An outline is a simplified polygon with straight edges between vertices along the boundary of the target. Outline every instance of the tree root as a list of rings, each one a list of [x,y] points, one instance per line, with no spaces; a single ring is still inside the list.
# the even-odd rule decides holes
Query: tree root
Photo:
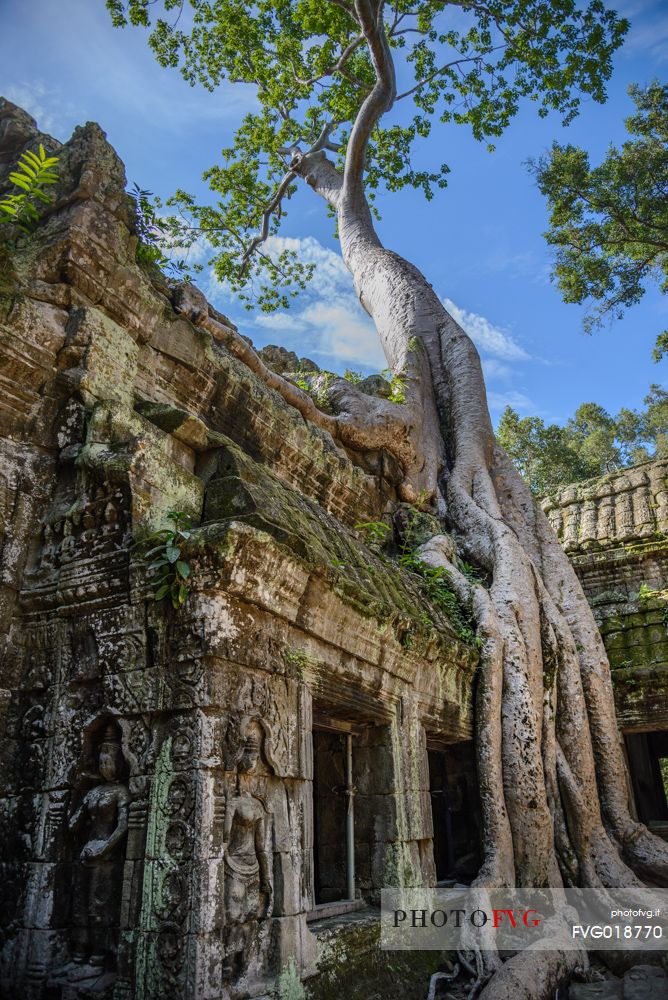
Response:
[[[440,372],[434,382],[450,458],[442,489],[461,552],[485,568],[492,580],[489,589],[470,587],[432,538],[420,557],[447,568],[455,591],[470,590],[482,643],[475,737],[483,814],[483,867],[474,885],[621,887],[642,886],[638,873],[656,884],[666,884],[668,847],[630,816],[608,661],[594,619],[574,572],[544,516],[504,453],[495,445],[484,401],[484,386],[477,353],[468,339],[449,316],[427,343],[433,368]],[[481,998],[548,1000],[582,961],[582,955],[562,949],[556,938],[553,949],[544,941],[502,964],[480,994]],[[477,954],[473,991],[479,990],[481,956]],[[491,788],[486,778],[492,771],[498,778]]]
[[[225,323],[194,285],[185,282],[174,289],[173,300],[175,309],[222,344],[270,388],[279,393],[285,402],[299,411],[305,420],[330,434],[336,444],[358,452],[385,449],[396,457],[404,469],[404,481],[400,489],[402,499],[412,502],[416,500],[425,477],[424,469],[430,465],[415,445],[420,435],[422,420],[419,407],[394,403],[360,392],[353,384],[342,378],[335,378],[328,391],[328,396],[340,412],[335,415],[322,412],[308,393],[266,366],[252,346],[234,329]],[[433,496],[434,483],[426,492]]]
[[[457,962],[451,972],[446,972],[438,971],[431,976],[428,991],[427,1000],[435,1000],[436,987],[440,981],[451,982],[457,979],[460,973],[460,966]]]

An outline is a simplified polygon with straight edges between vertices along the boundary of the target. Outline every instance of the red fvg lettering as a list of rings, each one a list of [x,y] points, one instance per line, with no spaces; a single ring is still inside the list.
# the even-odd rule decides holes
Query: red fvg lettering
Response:
[[[513,909],[495,909],[493,911],[493,928],[498,929],[507,915],[508,921],[513,928],[517,928],[517,921]],[[540,925],[540,914],[534,909],[527,909],[522,915],[522,921],[525,927]],[[530,914],[536,914],[536,917],[530,919]]]

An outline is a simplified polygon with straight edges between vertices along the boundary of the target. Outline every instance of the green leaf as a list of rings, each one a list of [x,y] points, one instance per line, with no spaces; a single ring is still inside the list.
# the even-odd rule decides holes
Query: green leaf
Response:
[[[178,573],[183,579],[187,579],[189,577],[191,570],[189,564],[183,561],[176,561],[176,569]]]
[[[148,43],[161,65],[180,71],[188,82],[213,90],[234,80],[254,90],[258,103],[243,119],[221,158],[205,175],[213,195],[200,204],[190,193],[178,190],[168,204],[175,211],[155,229],[156,211],[147,193],[136,184],[132,192],[138,239],[167,255],[168,245],[184,255],[202,235],[210,241],[216,277],[227,282],[247,306],[268,312],[286,308],[312,277],[314,267],[289,247],[267,253],[261,246],[242,268],[244,250],[258,230],[264,210],[273,203],[285,172],[284,149],[297,144],[307,149],[327,121],[339,123],[331,138],[341,149],[331,157],[341,169],[352,127],[375,80],[371,54],[364,41],[349,58],[342,74],[339,60],[360,32],[355,3],[319,3],[315,0],[260,0],[256,3],[191,2],[196,13],[187,24],[171,25],[148,0],[107,0],[114,25],[130,21],[148,27]],[[629,26],[598,0],[561,0],[557,5],[528,0],[461,5],[455,29],[453,5],[439,2],[410,4],[400,0],[379,7],[392,50],[402,48],[398,67],[409,91],[390,121],[378,120],[365,153],[365,189],[371,203],[377,197],[412,187],[430,198],[447,183],[448,166],[432,157],[442,144],[434,131],[442,124],[463,124],[480,142],[495,141],[511,123],[524,99],[542,114],[551,112],[568,122],[578,113],[582,101],[603,101],[615,51]],[[289,213],[291,196],[302,182],[296,179],[268,219],[268,234],[275,237]],[[402,35],[391,35],[394,16],[400,19]],[[148,264],[151,258],[140,253],[139,259]]]
[[[31,150],[27,150],[20,155],[25,159],[38,170],[40,170],[42,166],[42,162]]]
[[[21,170],[25,172],[31,179],[36,179],[39,173],[28,163],[30,162],[25,162],[20,158],[18,164]]]
[[[170,563],[174,563],[178,560],[181,550],[177,547],[169,546],[165,548],[165,555]]]
[[[9,174],[9,179],[16,185],[24,189],[25,191],[30,192],[31,190],[31,186],[28,180],[18,172],[14,171]]]
[[[163,543],[159,545],[153,546],[144,553],[144,558],[148,558],[159,553],[163,553],[165,547]]]
[[[158,601],[162,600],[169,593],[170,589],[169,585],[166,584],[159,587],[156,591],[154,595],[154,600]]]
[[[148,567],[149,571],[154,571],[162,567],[167,566],[171,566],[171,563],[166,559],[162,559],[151,563]]]

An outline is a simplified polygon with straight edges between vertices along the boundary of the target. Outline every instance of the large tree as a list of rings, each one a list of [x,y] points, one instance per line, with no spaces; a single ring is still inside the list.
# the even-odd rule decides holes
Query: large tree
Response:
[[[583,5],[572,0],[482,0],[384,3],[380,0],[189,0],[108,0],[116,24],[132,21],[150,28],[150,42],[162,64],[180,67],[185,79],[213,88],[227,80],[253,85],[259,106],[245,117],[221,163],[207,174],[221,201],[216,207],[200,207],[182,193],[180,209],[208,234],[216,252],[218,273],[240,290],[255,285],[266,308],[282,298],[287,283],[308,277],[296,259],[274,256],[266,238],[277,232],[295,184],[305,183],[336,218],[341,251],[362,304],[374,321],[390,366],[404,381],[403,403],[367,396],[345,379],[334,381],[329,390],[330,413],[322,412],[306,392],[267,369],[243,339],[229,332],[195,289],[182,288],[181,307],[197,323],[212,332],[308,418],[326,429],[340,446],[358,450],[384,447],[395,454],[403,467],[405,500],[429,497],[466,558],[484,567],[490,585],[472,585],[449,557],[452,547],[433,538],[430,558],[450,571],[452,583],[474,606],[481,646],[475,734],[483,818],[484,861],[477,881],[484,886],[637,885],[637,872],[668,882],[668,847],[631,818],[607,657],[584,594],[556,538],[526,486],[494,438],[478,352],[417,268],[382,244],[374,225],[373,195],[417,186],[429,197],[445,182],[446,166],[423,166],[435,143],[422,150],[419,169],[412,154],[437,123],[468,125],[481,141],[499,136],[525,97],[544,115],[553,110],[567,120],[577,113],[582,93],[603,101],[612,57],[627,27],[598,0]],[[484,996],[518,997],[518,975],[528,977],[523,996],[547,997],[577,957],[560,952],[532,967],[512,960],[499,969]],[[445,221],[441,238],[457,244]]]
[[[668,87],[655,81],[648,87],[631,86],[629,92],[637,108],[625,122],[630,138],[619,148],[611,145],[604,160],[598,166],[591,166],[587,152],[572,145],[554,143],[549,153],[531,164],[541,190],[547,198],[550,211],[550,228],[545,234],[549,244],[555,247],[554,277],[567,303],[587,303],[590,307],[584,319],[585,330],[590,331],[605,321],[621,318],[626,308],[641,300],[648,284],[658,283],[662,293],[668,291]],[[668,350],[667,330],[658,334],[654,355],[657,362]]]

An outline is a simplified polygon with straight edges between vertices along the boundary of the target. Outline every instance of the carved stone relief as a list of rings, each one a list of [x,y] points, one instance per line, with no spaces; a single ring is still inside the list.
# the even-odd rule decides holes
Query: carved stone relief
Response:
[[[258,719],[245,716],[234,729],[238,736],[236,751],[232,759],[235,770],[235,782],[226,799],[223,840],[225,871],[224,901],[225,905],[225,956],[224,977],[229,980],[235,978],[257,957],[263,925],[272,912],[273,885],[272,862],[269,839],[271,835],[272,815],[251,779],[259,765],[264,771],[270,764],[261,752],[267,733]]]
[[[94,782],[68,820],[68,828],[75,836],[78,847],[78,855],[74,878],[72,959],[74,963],[100,968],[113,964],[114,941],[113,930],[118,925],[122,876],[123,853],[128,827],[129,792],[125,779],[126,768],[121,748],[120,729],[112,723],[106,726],[97,749],[97,775],[91,776]]]

